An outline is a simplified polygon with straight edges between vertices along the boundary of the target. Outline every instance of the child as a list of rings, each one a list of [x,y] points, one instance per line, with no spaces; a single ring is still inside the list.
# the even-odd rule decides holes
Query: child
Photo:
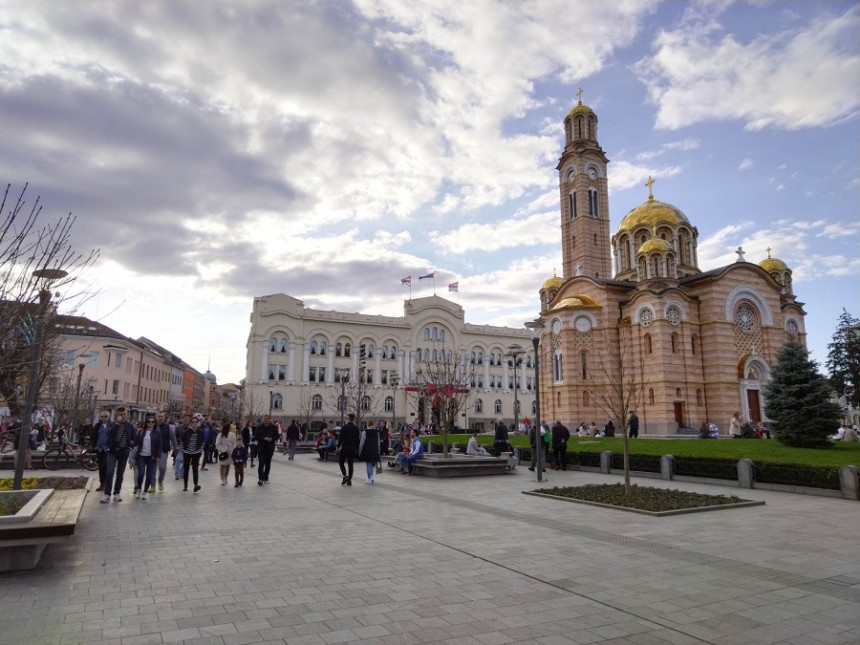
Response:
[[[247,457],[247,450],[244,445],[241,435],[238,435],[236,439],[236,447],[233,449],[231,457],[234,465],[234,470],[235,482],[234,487],[240,487],[243,485],[244,477],[244,467]]]

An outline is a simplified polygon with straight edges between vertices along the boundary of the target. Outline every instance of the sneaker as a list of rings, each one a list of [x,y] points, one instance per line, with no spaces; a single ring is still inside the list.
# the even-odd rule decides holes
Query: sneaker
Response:
[[[348,486],[352,486],[352,482],[351,479],[347,479],[346,485]]]
[[[122,502],[122,499],[120,495],[119,494],[115,494],[114,497],[114,502]]]
[[[106,494],[104,494],[101,496],[100,503],[103,503],[101,504],[108,503],[110,500],[110,496]]]
[[[221,485],[223,486],[227,485],[227,480],[222,480]]]
[[[258,486],[263,486],[263,484],[262,480],[258,480]]]
[[[195,493],[197,493],[201,488],[201,486],[197,485],[195,485],[193,491]]]
[[[133,497],[138,498],[142,497],[141,496],[141,492],[137,489],[135,489],[133,493]]]
[[[144,492],[140,495],[140,499],[145,501],[147,498],[147,494],[148,493]]]
[[[159,493],[164,491],[164,487],[163,483],[159,483],[158,486]]]
[[[183,489],[183,492],[187,492],[188,490],[187,486],[186,488],[185,486]]]
[[[96,488],[96,492],[100,492],[104,490],[104,488],[103,484],[101,484]]]
[[[366,479],[365,484],[371,484],[373,483],[371,479]]]
[[[234,488],[236,488],[240,486],[238,485],[240,484],[236,483],[234,484]]]
[[[373,485],[375,483],[373,478],[372,477],[369,481],[369,484]]]
[[[204,467],[203,467],[199,470],[204,471],[208,471],[208,468]]]

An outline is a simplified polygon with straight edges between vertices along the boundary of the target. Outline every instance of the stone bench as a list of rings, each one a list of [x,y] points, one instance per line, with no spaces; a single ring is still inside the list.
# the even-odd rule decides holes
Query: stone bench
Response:
[[[11,571],[33,569],[37,564],[47,544],[61,541],[74,534],[76,525],[89,488],[94,480],[90,480],[87,488],[72,490],[55,490],[29,521],[0,524],[0,571]]]
[[[414,463],[415,474],[435,478],[461,477],[491,475],[503,475],[509,471],[508,458],[484,457],[474,457],[456,454],[446,458],[441,455],[434,454],[426,455]],[[388,455],[381,456],[382,462],[393,463],[395,457]]]

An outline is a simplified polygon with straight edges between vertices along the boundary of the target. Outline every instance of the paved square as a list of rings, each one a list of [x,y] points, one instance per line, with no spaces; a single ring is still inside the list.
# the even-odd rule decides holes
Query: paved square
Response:
[[[88,496],[75,537],[47,549],[37,570],[0,575],[0,644],[114,643],[124,645],[168,643],[244,644],[443,643],[486,645],[510,643],[715,644],[811,644],[860,643],[860,503],[759,490],[741,491],[744,498],[766,500],[767,506],[658,518],[525,496],[520,491],[535,489],[534,474],[521,467],[512,475],[443,480],[403,476],[386,469],[373,486],[363,484],[364,464],[358,464],[353,487],[342,487],[337,464],[300,453],[293,463],[276,454],[271,485],[259,488],[251,475],[242,489],[221,485],[215,468],[201,474],[203,490],[195,496],[170,477],[165,490],[144,501],[134,499],[127,484],[123,503],[99,504],[96,494]],[[618,477],[572,471],[549,474],[551,485],[618,481]],[[642,479],[643,483],[705,492],[730,493],[737,489]]]

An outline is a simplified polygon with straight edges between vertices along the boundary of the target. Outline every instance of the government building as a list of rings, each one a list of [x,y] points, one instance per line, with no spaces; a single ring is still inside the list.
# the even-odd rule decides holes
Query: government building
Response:
[[[549,278],[539,290],[540,362],[540,410],[542,420],[560,420],[572,429],[581,422],[621,425],[619,410],[636,410],[642,435],[670,435],[695,430],[703,421],[714,422],[724,434],[734,411],[753,421],[765,420],[763,391],[779,348],[790,338],[805,343],[804,310],[793,294],[791,269],[770,254],[758,264],[748,261],[739,247],[737,262],[705,272],[699,269],[697,252],[698,230],[678,207],[655,199],[650,178],[648,200],[628,213],[611,235],[606,157],[597,140],[597,115],[580,100],[564,120],[565,145],[559,164],[562,275]],[[470,366],[469,398],[456,425],[490,431],[494,420],[535,417],[534,358],[530,333],[522,329],[467,324],[462,307],[438,296],[406,300],[401,318],[309,309],[290,295],[274,294],[254,299],[248,343],[244,407],[252,416],[268,412],[278,419],[302,418],[312,426],[339,424],[347,384],[363,383],[361,407],[367,417],[421,425],[434,423],[434,398],[421,396],[422,366],[444,360]],[[521,355],[515,372],[510,348]]]
[[[805,343],[804,310],[793,294],[791,269],[770,254],[758,264],[747,261],[741,248],[736,263],[706,271],[699,270],[697,252],[698,230],[678,207],[655,199],[650,178],[648,200],[625,215],[614,234],[610,235],[607,170],[608,160],[598,142],[596,114],[580,100],[564,120],[565,146],[558,164],[563,275],[550,277],[540,289],[541,357],[541,417],[571,424],[593,420],[604,423],[619,406],[607,403],[623,390],[627,409],[635,408],[640,421],[640,434],[669,435],[698,427],[702,421],[715,422],[725,434],[733,411],[752,421],[764,420],[763,390],[780,347],[790,338]]]

